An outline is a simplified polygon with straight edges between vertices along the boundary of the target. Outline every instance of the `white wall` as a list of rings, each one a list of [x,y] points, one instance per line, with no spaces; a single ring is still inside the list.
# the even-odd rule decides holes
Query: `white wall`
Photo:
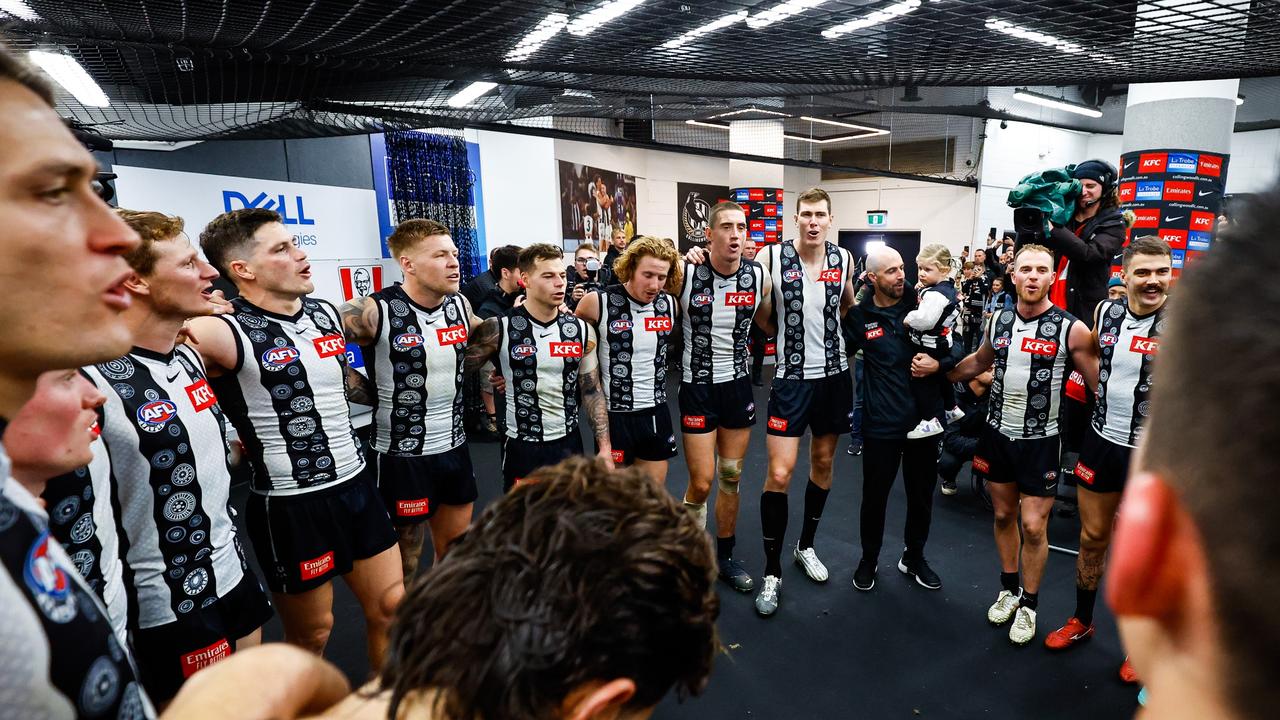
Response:
[[[555,143],[552,139],[526,135],[493,132],[481,130],[475,135],[480,148],[481,172],[486,238],[489,249],[506,244],[525,246],[538,242],[560,243],[561,227],[559,213],[559,186],[555,158]]]
[[[1280,166],[1280,129],[1234,134],[1232,140],[1231,155],[1227,171],[1226,193],[1254,193],[1263,191],[1275,184],[1278,178],[1277,171]]]
[[[977,194],[973,188],[886,178],[878,179],[827,181],[820,185],[832,195],[833,229],[867,229],[866,211],[880,209],[888,211],[888,222],[882,230],[916,230],[921,232],[921,244],[943,243],[956,255],[971,239],[971,231],[974,222]]]

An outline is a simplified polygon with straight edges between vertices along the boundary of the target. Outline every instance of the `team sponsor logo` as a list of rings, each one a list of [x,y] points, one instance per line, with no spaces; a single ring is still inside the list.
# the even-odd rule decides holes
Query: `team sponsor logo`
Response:
[[[422,335],[414,333],[406,333],[395,336],[392,340],[392,345],[395,350],[399,351],[403,351],[422,346],[426,340]]]
[[[669,332],[673,330],[673,322],[671,317],[662,316],[664,317],[653,317],[645,318],[644,329],[650,332]]]
[[[1170,181],[1164,183],[1163,194],[1163,200],[1173,202],[1191,202],[1194,198],[1194,183],[1187,181]]]
[[[464,342],[468,339],[467,329],[464,325],[460,325],[437,329],[436,333],[438,343],[442,346],[450,346]]]
[[[754,219],[749,221],[748,226],[748,231],[758,231],[763,232],[765,229],[765,221],[762,219]]]
[[[1163,191],[1164,183],[1161,181],[1147,181],[1137,183],[1134,199],[1138,201],[1148,201],[1161,200],[1163,196]]]
[[[1135,217],[1133,225],[1134,228],[1155,228],[1159,227],[1161,214],[1158,208],[1138,208],[1133,210]]]
[[[1167,157],[1167,171],[1173,173],[1196,173],[1198,169],[1198,158],[1196,154],[1178,153],[1169,153]]]
[[[725,294],[725,304],[730,307],[745,306],[752,306],[755,302],[755,292],[729,292]]]
[[[261,363],[264,369],[271,371],[279,371],[300,358],[300,354],[298,350],[291,346],[272,348],[264,352],[261,357]]]
[[[396,500],[396,514],[400,517],[411,517],[425,515],[429,513],[429,498],[419,498],[421,499]]]
[[[1021,351],[1031,354],[1049,357],[1055,356],[1058,349],[1058,344],[1053,341],[1030,337],[1027,337],[1022,340],[1021,347]]]
[[[990,471],[990,464],[986,459],[975,455],[972,462],[972,468],[980,472],[987,473]]]
[[[537,354],[537,347],[531,343],[526,342],[512,346],[511,351],[511,356],[518,360],[527,358]]]
[[[778,216],[780,211],[777,205],[771,204],[762,205],[761,207],[763,215],[773,217]]]
[[[192,404],[193,408],[197,411],[202,411],[214,406],[217,402],[216,397],[208,381],[202,378],[193,384],[186,387],[185,390]]]
[[[581,343],[575,342],[550,342],[550,354],[553,358],[576,357],[582,357],[583,353],[583,347]]]
[[[228,640],[223,638],[204,648],[183,655],[181,659],[181,669],[184,678],[189,678],[200,669],[207,667],[230,656],[233,652]]]
[[[768,420],[767,427],[772,430],[782,431],[786,431],[788,424],[788,420],[774,416],[770,416]]]
[[[622,319],[612,320],[609,326],[610,333],[620,333],[629,331],[632,329],[632,325],[631,321]]]
[[[884,337],[884,329],[880,327],[876,327],[865,330],[865,336],[867,340],[875,340]]]
[[[28,552],[24,562],[23,574],[25,583],[32,594],[37,605],[49,620],[59,624],[67,623],[77,615],[77,604],[74,596],[71,592],[71,580],[65,570],[58,565],[50,552],[50,535],[46,529],[35,539]]]
[[[1211,233],[1203,231],[1192,231],[1188,233],[1187,245],[1187,249],[1197,251],[1207,251],[1211,243]]]
[[[1215,217],[1213,213],[1207,212],[1192,212],[1189,226],[1191,230],[1212,231],[1215,223]]]
[[[765,356],[776,356],[776,342],[769,342],[765,344]]]
[[[751,201],[763,201],[765,197],[765,191],[761,188],[750,188],[747,193],[748,197],[747,199]]]
[[[1200,154],[1198,158],[1198,174],[1213,177],[1220,177],[1222,168],[1222,158],[1218,156]]]
[[[841,282],[842,274],[842,270],[839,268],[830,268],[822,271],[818,276],[818,281],[828,283],[837,283]]]
[[[334,569],[334,555],[333,551],[329,551],[313,559],[303,561],[299,563],[301,580],[305,582],[322,576],[328,573]]]
[[[1119,196],[1119,200],[1121,203],[1130,202],[1135,199],[1136,189],[1135,183],[1131,182],[1127,183],[1121,183],[1118,190]]]
[[[1189,254],[1185,249],[1171,249],[1172,259],[1172,266],[1175,270],[1183,268],[1188,259],[1199,256],[1199,253]]]
[[[334,334],[314,339],[313,344],[319,357],[323,358],[327,358],[344,353],[346,344],[343,336],[339,334]]]
[[[1106,333],[1101,335],[1099,339],[1101,345],[1106,346],[1114,346],[1118,341],[1118,336],[1113,333]]]
[[[1131,341],[1130,350],[1134,352],[1146,355],[1154,354],[1158,351],[1159,341],[1157,338],[1150,338],[1134,336]]]
[[[1186,230],[1162,229],[1159,232],[1160,239],[1165,242],[1173,249],[1186,249],[1189,232]]]
[[[611,455],[612,461],[616,464],[620,464],[625,462],[625,453],[623,450],[611,449]]]
[[[1163,153],[1152,153],[1148,154],[1141,154],[1139,158],[1139,164],[1138,171],[1140,174],[1151,173],[1161,173],[1166,172],[1167,162],[1167,155]]]
[[[696,307],[705,307],[713,302],[713,296],[709,293],[704,292],[693,296],[691,299],[691,303]]]
[[[377,265],[340,267],[339,272],[344,300],[349,301],[356,297],[365,296],[382,289],[382,268]]]
[[[801,279],[803,276],[803,271],[798,268],[792,268],[782,272],[782,277],[784,281],[791,282]]]
[[[703,415],[682,415],[682,425],[687,428],[694,429],[706,429],[706,417]]]
[[[151,432],[157,432],[169,421],[175,418],[177,414],[177,409],[174,403],[166,399],[150,401],[142,406],[136,411],[136,418],[139,425],[142,429]]]
[[[1073,471],[1073,473],[1076,477],[1088,484],[1092,485],[1095,478],[1095,471],[1091,469],[1079,462],[1078,461]]]

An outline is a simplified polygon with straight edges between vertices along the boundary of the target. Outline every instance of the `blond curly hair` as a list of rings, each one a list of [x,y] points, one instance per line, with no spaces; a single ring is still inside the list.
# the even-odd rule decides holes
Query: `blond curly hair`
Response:
[[[671,269],[664,290],[673,295],[679,292],[683,277],[683,263],[680,254],[669,241],[650,236],[639,236],[634,239],[616,260],[612,269],[620,282],[625,283],[630,281],[634,275],[636,267],[643,257],[650,256],[670,264]]]

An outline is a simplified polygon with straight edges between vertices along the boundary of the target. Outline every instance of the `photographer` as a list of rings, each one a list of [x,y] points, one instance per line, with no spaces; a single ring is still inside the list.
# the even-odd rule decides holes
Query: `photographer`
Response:
[[[1044,243],[1053,251],[1057,270],[1055,282],[1050,295],[1051,301],[1088,325],[1092,325],[1094,308],[1106,297],[1113,259],[1121,250],[1125,241],[1127,222],[1118,206],[1116,170],[1103,160],[1089,160],[1073,168],[1072,177],[1081,181],[1081,192],[1076,202],[1076,209],[1069,226],[1054,225]]]
[[[578,247],[575,253],[573,265],[567,269],[565,302],[571,310],[576,309],[577,304],[585,294],[613,283],[611,271],[601,265],[596,247],[590,243],[584,243]]]

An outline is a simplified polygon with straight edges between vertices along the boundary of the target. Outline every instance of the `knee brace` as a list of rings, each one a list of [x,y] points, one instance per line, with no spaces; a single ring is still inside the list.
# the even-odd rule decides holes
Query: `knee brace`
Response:
[[[706,530],[707,506],[705,502],[701,503],[693,503],[687,500],[683,500],[683,505],[693,516],[698,525],[702,529]]]
[[[720,491],[728,495],[736,495],[739,491],[739,483],[742,470],[743,459],[737,459],[717,458],[717,469],[718,487]]]

